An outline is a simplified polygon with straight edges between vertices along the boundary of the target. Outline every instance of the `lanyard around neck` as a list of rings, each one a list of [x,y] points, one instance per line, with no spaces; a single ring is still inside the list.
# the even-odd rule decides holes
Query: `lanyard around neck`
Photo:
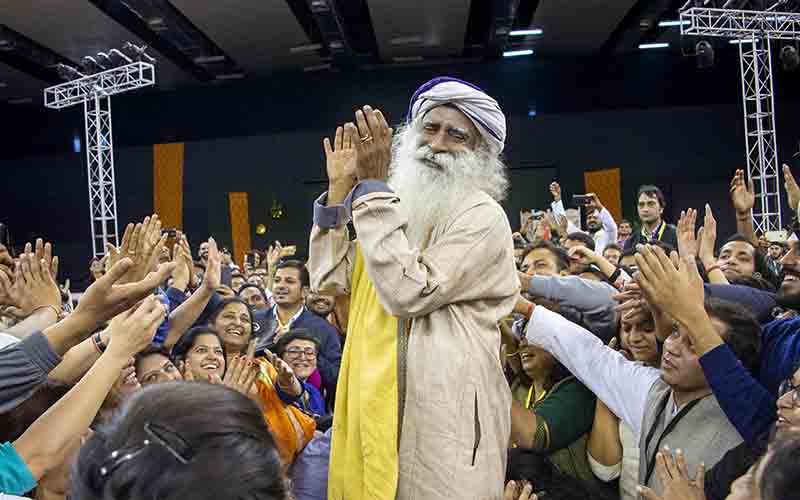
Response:
[[[703,399],[707,396],[688,402],[669,423],[666,427],[661,435],[658,439],[654,450],[652,456],[648,461],[645,478],[643,484],[647,485],[655,467],[656,457],[662,441],[674,428],[684,416],[685,416]],[[650,448],[650,444],[658,426],[658,424],[664,412],[670,397],[672,397],[672,392],[669,392],[660,407],[646,438],[644,450],[646,454]]]

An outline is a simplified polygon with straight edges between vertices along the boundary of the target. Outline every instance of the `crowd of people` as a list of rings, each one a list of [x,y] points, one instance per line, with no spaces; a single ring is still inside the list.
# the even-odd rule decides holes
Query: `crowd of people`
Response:
[[[414,94],[406,121],[394,132],[380,110],[365,106],[323,142],[330,189],[315,202],[306,262],[280,244],[247,254],[239,267],[212,237],[192,251],[188,235],[163,230],[158,214],[127,226],[120,243],[89,264],[93,282],[74,304],[59,285],[57,248],[39,238],[19,249],[0,247],[0,498],[73,499],[410,499],[697,500],[798,498],[800,475],[800,189],[788,166],[783,167],[784,193],[795,218],[787,231],[758,235],[753,226],[754,188],[742,170],[732,172],[730,206],[713,208],[736,216],[737,234],[719,237],[712,207],[684,208],[675,226],[664,219],[667,201],[658,186],[642,185],[636,193],[637,220],[616,220],[594,192],[579,196],[566,208],[559,183],[531,187],[551,194],[551,207],[523,214],[516,232],[499,204],[508,188],[502,156],[506,119],[496,101],[471,83],[445,77],[429,81]]]

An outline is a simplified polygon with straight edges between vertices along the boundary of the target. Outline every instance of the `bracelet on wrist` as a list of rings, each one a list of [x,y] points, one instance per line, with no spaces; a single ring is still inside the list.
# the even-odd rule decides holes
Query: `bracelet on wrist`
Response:
[[[105,352],[108,346],[101,336],[101,331],[92,336],[92,342],[96,350],[101,354]]]

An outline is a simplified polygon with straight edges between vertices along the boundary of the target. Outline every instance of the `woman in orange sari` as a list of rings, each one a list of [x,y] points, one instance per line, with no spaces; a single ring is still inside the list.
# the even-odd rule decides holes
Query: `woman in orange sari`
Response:
[[[242,299],[234,298],[223,301],[210,318],[209,324],[222,338],[227,355],[226,365],[241,372],[246,371],[248,363],[254,363],[258,371],[255,383],[249,388],[248,396],[259,404],[266,422],[276,441],[283,463],[288,467],[313,437],[316,426],[314,419],[295,406],[285,404],[280,398],[276,389],[277,384],[286,394],[300,394],[302,387],[287,363],[270,353],[263,357],[253,359],[253,346],[250,342],[254,324],[249,306]],[[232,374],[232,378],[236,378],[237,374]],[[246,350],[246,355],[241,357]]]

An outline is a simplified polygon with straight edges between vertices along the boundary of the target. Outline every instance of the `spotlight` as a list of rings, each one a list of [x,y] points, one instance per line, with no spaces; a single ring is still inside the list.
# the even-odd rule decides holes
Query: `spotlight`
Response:
[[[786,46],[781,49],[780,58],[782,62],[783,69],[786,71],[792,71],[796,69],[800,66],[800,56],[797,49],[793,46]]]
[[[696,48],[697,64],[700,69],[712,67],[714,63],[714,50],[712,46],[709,42],[705,41],[701,41],[697,43]]]

